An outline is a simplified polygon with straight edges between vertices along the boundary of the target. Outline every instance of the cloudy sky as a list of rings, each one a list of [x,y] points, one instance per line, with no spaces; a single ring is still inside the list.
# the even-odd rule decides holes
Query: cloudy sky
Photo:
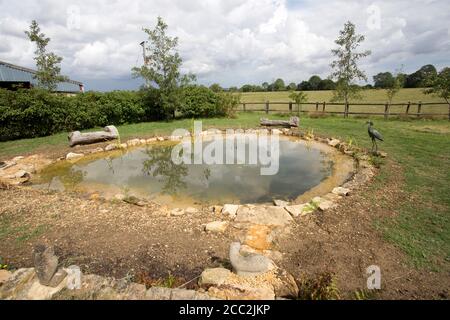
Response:
[[[179,37],[179,51],[184,61],[183,72],[192,72],[196,74],[200,83],[208,85],[217,82],[226,87],[247,83],[258,84],[281,77],[287,82],[300,82],[315,74],[325,77],[330,73],[329,65],[332,59],[330,52],[340,29],[348,19],[357,25],[357,30],[367,36],[363,48],[372,50],[373,54],[361,63],[370,78],[379,71],[395,70],[403,66],[404,72],[413,72],[424,64],[433,63],[438,69],[450,65],[450,2],[446,0],[347,1],[277,0],[91,0],[66,1],[62,0],[24,0],[18,1],[0,0],[0,60],[29,67],[34,67],[33,54],[34,49],[23,32],[34,18],[40,23],[42,31],[52,38],[50,49],[63,57],[62,72],[73,79],[85,82],[87,90],[133,89],[139,86],[140,80],[132,79],[130,69],[143,63],[142,52],[139,43],[146,39],[141,27],[153,27],[159,14],[169,26],[170,35]]]

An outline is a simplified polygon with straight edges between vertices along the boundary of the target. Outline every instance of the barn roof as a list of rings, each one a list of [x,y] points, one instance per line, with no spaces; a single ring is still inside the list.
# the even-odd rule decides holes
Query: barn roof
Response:
[[[36,71],[31,69],[11,64],[6,62],[0,61],[0,82],[25,82],[29,83],[33,85],[37,85],[37,81],[34,77]],[[83,84],[80,82],[72,80],[68,80],[63,82],[58,83],[57,90],[59,92],[80,92],[80,88]]]

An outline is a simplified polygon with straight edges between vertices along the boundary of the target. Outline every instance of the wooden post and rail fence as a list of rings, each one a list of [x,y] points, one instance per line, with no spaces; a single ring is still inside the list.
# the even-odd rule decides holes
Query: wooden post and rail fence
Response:
[[[351,103],[347,104],[343,103],[315,102],[306,102],[298,106],[293,102],[267,102],[251,102],[239,103],[243,107],[237,111],[250,112],[264,112],[268,115],[270,112],[281,113],[316,113],[332,115],[342,115],[347,119],[350,115],[371,116],[369,115],[382,116],[387,120],[391,116],[410,116],[419,118],[424,117],[441,117],[446,116],[450,122],[450,104],[448,104],[448,112],[443,113],[444,107],[447,103],[424,103],[420,101],[416,103],[409,102],[405,103]],[[423,112],[423,107],[432,108],[440,108],[437,113]],[[381,107],[381,110],[377,112],[370,112],[370,110],[360,110],[369,108],[371,107]],[[271,108],[271,106],[288,106],[283,109]],[[340,110],[328,110],[332,107],[341,107]],[[308,110],[303,109],[304,106],[313,106]],[[418,111],[412,112],[412,107]],[[359,110],[355,110],[355,107],[359,107]],[[384,112],[380,111],[384,108]],[[391,110],[395,107],[395,111]],[[261,106],[264,108],[257,108]],[[251,108],[248,106],[254,106]]]

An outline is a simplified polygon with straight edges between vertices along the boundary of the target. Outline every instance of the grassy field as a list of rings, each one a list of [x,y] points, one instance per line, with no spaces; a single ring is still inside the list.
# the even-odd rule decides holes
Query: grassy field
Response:
[[[442,103],[442,105],[432,106],[422,106],[422,113],[441,113],[448,114],[448,105],[441,99],[433,95],[427,95],[423,93],[423,89],[402,89],[394,98],[393,103],[397,103],[406,104],[403,106],[392,106],[391,112],[405,112],[407,102],[416,103],[420,102],[434,103]],[[290,102],[289,96],[290,92],[259,92],[255,93],[242,93],[241,98],[241,102],[246,104],[247,110],[256,109],[264,109],[263,105],[252,105],[252,103],[269,101],[270,102]],[[387,101],[386,90],[378,89],[366,90],[362,92],[362,100],[357,103],[376,103],[385,104]],[[315,103],[331,102],[333,91],[307,91],[308,102]],[[353,106],[350,111],[377,112],[384,112],[384,106],[363,106]],[[289,106],[284,105],[270,104],[271,109],[287,111]],[[328,106],[326,111],[344,111],[343,106]],[[314,111],[316,106],[305,105],[302,110]],[[411,106],[410,113],[417,113],[417,106]],[[322,106],[319,106],[319,110],[322,110]]]
[[[400,166],[405,181],[402,187],[410,196],[411,201],[404,203],[396,203],[385,210],[394,210],[397,214],[385,219],[376,221],[374,228],[383,233],[387,240],[393,243],[409,255],[411,261],[414,265],[430,267],[450,261],[450,169],[450,149],[448,144],[450,140],[450,125],[448,120],[416,120],[412,121],[380,120],[374,124],[383,134],[386,141],[380,147],[389,154],[388,164],[381,167],[381,171],[374,183],[373,188],[389,188],[392,182],[389,174]],[[301,120],[301,129],[307,131],[313,130],[317,134],[336,137],[347,141],[351,139],[362,147],[369,148],[371,144],[367,135],[365,120],[352,118],[330,117],[317,119],[306,117]],[[0,159],[5,159],[16,155],[68,150],[66,133],[49,137],[0,143]],[[119,130],[123,141],[135,137],[149,137],[160,134],[170,134],[175,128],[190,128],[193,120],[180,120],[167,123],[148,123],[120,126]],[[241,113],[237,119],[208,119],[203,122],[205,128],[244,128],[257,127],[260,115],[255,113]],[[281,116],[272,115],[271,118],[278,118]],[[372,197],[369,192],[366,197]]]

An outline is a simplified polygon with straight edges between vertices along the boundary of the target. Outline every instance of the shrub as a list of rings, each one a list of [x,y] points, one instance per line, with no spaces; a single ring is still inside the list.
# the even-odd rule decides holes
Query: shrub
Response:
[[[184,102],[179,110],[183,117],[193,118],[206,117],[213,117],[217,115],[218,98],[217,94],[208,88],[201,86],[189,86],[184,89]]]
[[[139,122],[145,120],[145,114],[140,96],[134,92],[119,91],[107,93],[86,93],[70,97],[64,95],[52,94],[44,90],[33,89],[14,91],[0,90],[0,141],[11,140],[23,138],[31,138],[49,135],[64,131],[82,130],[98,126],[103,126],[111,124],[116,125]]]

